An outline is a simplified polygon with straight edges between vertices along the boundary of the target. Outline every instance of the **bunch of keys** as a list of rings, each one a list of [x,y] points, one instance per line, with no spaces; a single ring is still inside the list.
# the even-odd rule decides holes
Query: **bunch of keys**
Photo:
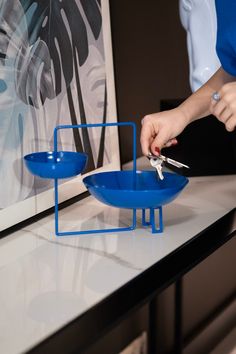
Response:
[[[160,179],[163,180],[164,178],[162,171],[163,165],[163,163],[167,163],[179,168],[186,167],[184,168],[188,168],[190,167],[182,163],[164,156],[162,155],[156,156],[149,153],[147,157],[148,157],[149,160],[152,167],[156,168],[157,173]]]

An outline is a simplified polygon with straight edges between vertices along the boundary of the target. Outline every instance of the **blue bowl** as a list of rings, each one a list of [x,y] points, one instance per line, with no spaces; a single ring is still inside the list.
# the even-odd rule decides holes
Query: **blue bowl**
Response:
[[[156,208],[165,204],[169,203],[174,200],[186,185],[189,181],[186,177],[173,173],[163,172],[164,180],[159,180],[155,171],[137,171],[135,176],[132,170],[130,171],[116,171],[93,174],[83,179],[85,185],[91,194],[100,201],[108,205],[120,208],[139,209]]]
[[[84,169],[86,165],[87,161],[87,155],[83,153],[74,152],[68,151],[60,151],[56,152],[50,151],[48,152],[38,152],[34,153],[24,156],[24,160],[29,171],[33,174],[43,178],[51,178],[56,179],[73,177],[81,173]]]

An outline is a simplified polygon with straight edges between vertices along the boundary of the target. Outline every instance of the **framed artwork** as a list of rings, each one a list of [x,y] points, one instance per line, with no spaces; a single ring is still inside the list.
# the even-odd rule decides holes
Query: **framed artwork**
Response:
[[[104,123],[117,122],[112,52],[109,7],[109,0],[2,0],[0,6],[0,182],[0,231],[16,224],[53,206],[54,202],[53,180],[39,178],[30,174],[24,164],[23,157],[27,154],[40,151],[53,151],[53,132],[56,125],[67,124]],[[75,151],[85,151],[88,155],[88,163],[85,174],[97,171],[120,169],[118,141],[118,131],[116,127],[103,127],[99,128],[61,130],[58,139],[58,150]],[[73,197],[85,191],[81,176],[72,179],[60,181],[59,193],[61,202]]]

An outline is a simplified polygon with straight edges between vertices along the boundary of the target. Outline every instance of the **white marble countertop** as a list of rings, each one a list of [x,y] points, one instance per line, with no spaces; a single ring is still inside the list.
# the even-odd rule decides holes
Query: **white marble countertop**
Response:
[[[0,349],[0,353],[9,354],[25,352],[51,335],[115,291],[185,243],[234,208],[236,204],[236,176],[191,177],[189,184],[175,201],[163,207],[164,232],[160,234],[152,234],[149,228],[145,229],[140,223],[140,214],[138,218],[138,226],[136,230],[127,232],[96,234],[58,238],[54,237],[54,214],[46,217],[0,240]],[[131,211],[110,208],[96,201],[93,197],[89,197],[60,211],[60,230],[86,229],[127,225],[131,223]]]

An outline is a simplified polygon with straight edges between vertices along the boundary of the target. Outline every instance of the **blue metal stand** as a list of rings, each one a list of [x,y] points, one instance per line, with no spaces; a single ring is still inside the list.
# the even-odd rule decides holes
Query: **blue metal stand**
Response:
[[[147,226],[151,226],[152,233],[160,233],[163,231],[162,208],[160,205],[164,204],[174,198],[186,184],[188,180],[183,180],[183,176],[174,177],[167,173],[166,174],[172,184],[175,180],[176,188],[163,188],[159,196],[160,186],[154,171],[137,171],[136,166],[136,124],[131,122],[114,123],[83,124],[77,125],[64,125],[56,126],[54,130],[54,151],[32,153],[24,156],[25,163],[30,172],[35,175],[42,178],[49,178],[54,180],[55,208],[55,232],[56,236],[66,236],[95,233],[102,233],[126,231],[135,230],[137,221],[136,209],[142,209],[142,225]],[[133,210],[132,225],[125,227],[119,227],[106,229],[90,230],[64,231],[59,231],[59,195],[58,180],[79,175],[84,169],[86,165],[87,157],[86,153],[67,151],[58,151],[58,131],[62,129],[82,129],[108,127],[114,127],[116,126],[131,126],[133,130],[133,169],[130,171],[112,171],[90,175],[84,178],[83,181],[89,192],[102,202],[111,206],[121,208],[126,208]],[[155,211],[159,209],[159,228],[156,227],[155,218]],[[149,219],[147,222],[145,213],[148,208],[149,212]],[[150,189],[148,186],[152,188],[153,182],[157,189]]]
[[[128,227],[114,228],[109,229],[89,230],[68,231],[60,232],[59,229],[59,208],[58,204],[59,202],[58,183],[58,179],[54,179],[55,199],[55,232],[56,236],[69,236],[86,234],[97,233],[104,233],[115,232],[135,230],[136,226],[136,219],[137,221],[136,213],[136,209],[133,209],[132,225]],[[134,190],[136,185],[136,127],[135,123],[131,122],[124,122],[120,123],[108,123],[92,124],[70,125],[65,125],[57,126],[54,130],[54,151],[57,152],[57,136],[58,130],[63,129],[70,129],[91,128],[102,127],[125,126],[131,126],[133,129],[133,184]],[[152,230],[156,229],[152,225]]]

